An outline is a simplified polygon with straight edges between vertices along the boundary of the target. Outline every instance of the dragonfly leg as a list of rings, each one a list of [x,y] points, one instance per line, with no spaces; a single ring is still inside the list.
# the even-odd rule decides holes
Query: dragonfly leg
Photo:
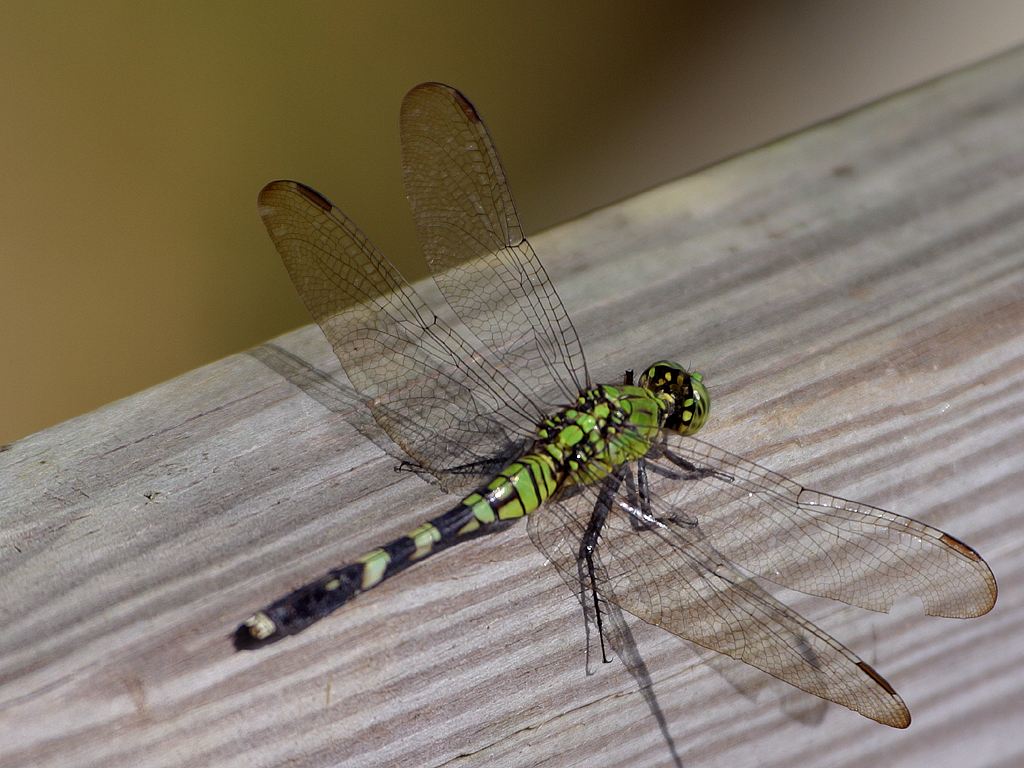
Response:
[[[654,445],[651,450],[649,455],[664,457],[673,464],[683,470],[685,474],[680,475],[678,479],[687,480],[699,480],[709,477],[713,477],[731,483],[736,480],[732,475],[707,467],[701,467],[683,457],[676,454],[663,445]],[[662,467],[662,473],[667,474]]]
[[[631,470],[626,472],[626,481],[628,501],[633,508],[640,510],[641,518],[634,514],[628,515],[633,530],[648,530],[652,526],[644,520],[652,519],[649,482],[647,474],[646,463],[642,457],[637,461],[636,480]]]
[[[646,463],[642,457],[637,462],[636,480],[634,481],[633,472],[627,469],[626,476],[627,491],[630,504],[639,508],[643,516],[649,518],[651,514],[650,503],[650,491],[646,468]],[[642,522],[634,515],[629,515],[630,523],[634,530],[641,530],[649,528],[647,524]],[[634,369],[628,369],[624,372],[623,383],[627,385],[634,385]]]
[[[638,492],[641,511],[646,515],[650,515],[651,511],[650,499],[651,500],[649,480],[647,473],[647,462],[642,456],[637,463],[637,476]]]
[[[675,510],[673,515],[667,518],[655,516],[652,511],[651,500],[651,493],[647,471],[648,467],[656,474],[667,476],[674,480],[693,479],[648,463],[642,458],[637,461],[637,481],[635,490],[631,473],[626,476],[627,484],[628,502],[634,511],[629,515],[632,529],[639,532],[651,530],[658,524],[671,523],[693,527],[697,525],[697,521],[686,515],[680,510]]]
[[[588,581],[592,599],[595,621],[599,635],[603,662],[610,663],[605,647],[603,621],[597,586],[597,569],[595,565],[595,554],[601,531],[609,513],[615,495],[621,483],[625,466],[622,466],[613,474],[606,477],[602,483],[598,498],[583,536],[577,556],[578,576],[581,588],[580,597],[581,601],[586,602],[586,589]]]
[[[676,482],[684,482],[688,480],[698,480],[708,476],[711,473],[706,473],[702,471],[689,471],[685,475],[662,466],[644,461],[643,466],[645,470],[649,468],[652,473]],[[696,521],[692,518],[682,516],[682,513],[676,510],[677,515],[667,522],[674,522],[691,526],[696,525]],[[660,518],[655,518],[657,522],[664,523],[667,520]],[[650,503],[648,496],[648,506]]]
[[[639,507],[642,519],[638,519],[634,514],[630,516],[635,530],[646,530],[654,526],[642,520],[652,520],[658,523],[672,523],[694,528],[697,524],[696,519],[684,514],[679,510],[669,519],[654,517],[651,512],[651,493],[648,474],[648,469],[653,473],[677,482],[684,481],[698,480],[711,476],[719,477],[731,482],[732,477],[711,469],[699,467],[685,459],[669,452],[662,446],[655,445],[647,456],[666,457],[674,464],[684,470],[684,474],[648,461],[645,456],[637,460],[637,476],[639,504],[631,499],[631,504]]]
[[[495,474],[508,461],[508,455],[494,458],[482,459],[452,467],[444,468],[446,474],[460,475]],[[431,470],[413,461],[403,460],[393,468],[395,472],[408,472],[418,475],[424,475],[433,476],[437,470]]]
[[[394,466],[394,472],[407,472],[421,476],[429,475],[430,474],[428,470],[422,466],[412,461],[402,460],[400,463]]]

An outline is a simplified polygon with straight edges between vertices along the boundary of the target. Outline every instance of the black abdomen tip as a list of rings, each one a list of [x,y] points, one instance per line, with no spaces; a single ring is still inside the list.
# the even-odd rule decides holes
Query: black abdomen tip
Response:
[[[252,627],[247,624],[243,623],[236,630],[233,635],[232,640],[236,651],[249,650],[253,650],[264,647],[277,641],[285,637],[279,632],[275,632],[267,637],[259,638],[253,635],[252,631]]]
[[[233,643],[236,651],[245,650],[253,650],[264,645],[266,641],[258,640],[252,635],[248,626],[241,624],[236,630],[233,636]]]

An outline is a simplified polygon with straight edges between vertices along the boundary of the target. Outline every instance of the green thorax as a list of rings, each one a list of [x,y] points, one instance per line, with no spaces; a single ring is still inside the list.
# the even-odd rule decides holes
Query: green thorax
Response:
[[[660,428],[666,409],[665,403],[646,388],[632,385],[613,386],[603,385],[582,392],[575,404],[551,416],[540,425],[534,452],[549,455],[564,473],[564,480],[574,484],[589,484],[604,478],[623,463],[640,458],[647,453]]]
[[[469,535],[499,520],[510,520],[532,513],[564,485],[596,483],[626,462],[646,455],[667,414],[667,402],[645,387],[625,385],[621,386],[599,386],[581,393],[575,404],[556,413],[539,425],[536,440],[531,451],[506,466],[482,489],[464,498],[462,504],[472,510],[472,518],[459,533]]]

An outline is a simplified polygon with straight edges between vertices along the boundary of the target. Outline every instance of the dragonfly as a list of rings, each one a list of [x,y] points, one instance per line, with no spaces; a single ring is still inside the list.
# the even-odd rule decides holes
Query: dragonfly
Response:
[[[969,545],[933,527],[869,505],[818,492],[695,437],[710,415],[710,399],[702,375],[669,360],[657,361],[604,385],[592,382],[578,335],[548,275],[526,238],[495,146],[475,107],[459,91],[443,84],[425,82],[405,95],[400,114],[403,179],[423,253],[452,320],[434,311],[349,218],[317,191],[296,181],[274,180],[259,193],[258,210],[296,288],[334,350],[350,382],[402,465],[459,498],[451,509],[278,599],[240,623],[233,637],[237,650],[256,649],[300,632],[379,583],[453,545],[505,528],[526,516],[528,534],[574,593],[605,648],[607,613],[613,606],[696,644],[740,660],[800,689],[897,729],[909,726],[911,716],[903,700],[881,674],[835,639],[771,595],[764,582],[884,613],[902,597],[917,596],[929,615],[964,618],[985,615],[995,603],[998,588],[989,566]]]

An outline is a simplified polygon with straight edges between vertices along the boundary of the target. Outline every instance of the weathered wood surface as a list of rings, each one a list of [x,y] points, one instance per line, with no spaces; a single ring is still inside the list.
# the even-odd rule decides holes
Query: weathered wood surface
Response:
[[[901,692],[915,716],[909,731],[895,732],[637,622],[633,629],[685,766],[1019,765],[1024,759],[1024,646],[1021,590],[1024,555],[1024,49],[930,84],[534,237],[586,344],[592,369],[614,380],[623,368],[667,356],[703,369],[715,403],[706,438],[818,488],[892,509],[948,530],[985,554],[1003,588],[994,612],[969,622],[926,617],[912,601],[886,616],[788,594],[785,598],[878,667]],[[433,558],[298,637],[256,653],[234,653],[228,635],[250,610],[450,504],[349,427],[317,372],[338,369],[318,329],[307,327],[275,342],[308,363],[287,369],[272,348],[231,357],[14,444],[0,454],[0,766],[657,766],[669,764],[669,750],[633,680],[620,664],[596,665],[587,676],[580,609],[519,526]]]

